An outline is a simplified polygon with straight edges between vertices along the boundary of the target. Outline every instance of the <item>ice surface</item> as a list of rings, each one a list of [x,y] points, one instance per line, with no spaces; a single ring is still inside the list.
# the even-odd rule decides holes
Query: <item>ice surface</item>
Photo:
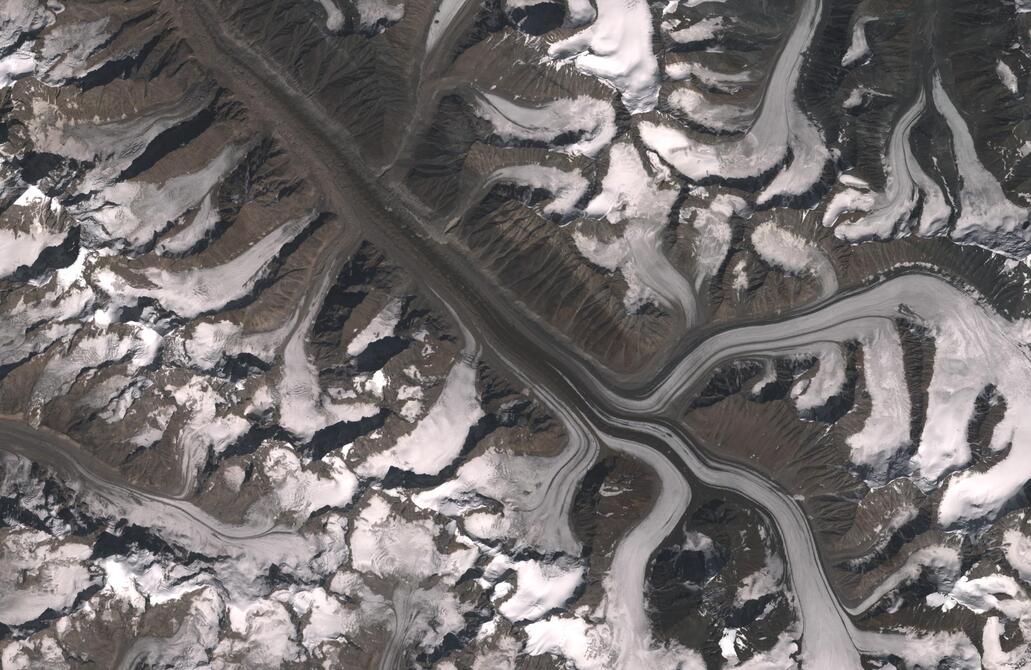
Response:
[[[305,441],[310,440],[319,430],[342,422],[353,422],[377,415],[381,409],[374,403],[346,399],[336,400],[323,391],[316,368],[309,359],[306,348],[306,339],[314,321],[321,302],[315,301],[305,307],[304,317],[290,325],[291,332],[282,353],[281,375],[274,393],[279,409],[279,424],[293,435]],[[324,296],[329,287],[324,280],[317,295]]]
[[[1029,214],[1027,209],[1009,201],[998,180],[981,162],[972,136],[964,119],[943,87],[940,76],[936,74],[933,80],[933,99],[938,110],[945,119],[952,134],[952,146],[961,183],[959,198],[960,210],[951,236],[961,243],[976,244],[1023,260],[1031,251],[1031,230],[1026,226]]]
[[[325,24],[327,29],[331,31],[339,31],[344,27],[345,19],[343,13],[336,4],[335,0],[316,0],[322,7],[326,14],[326,20]]]
[[[1007,562],[1013,567],[1025,582],[1031,583],[1031,538],[1018,530],[1010,529],[1003,534],[1003,547]]]
[[[31,45],[27,45],[7,55],[0,58],[0,90],[12,86],[14,82],[33,73],[36,65],[35,55],[31,49]]]
[[[693,79],[706,89],[713,89],[726,94],[733,94],[739,92],[744,84],[748,84],[755,81],[757,77],[752,71],[745,69],[729,72],[725,72],[714,69],[696,61],[675,61],[665,64],[665,77],[675,81]]]
[[[875,17],[867,16],[862,16],[853,24],[852,39],[849,47],[841,61],[841,65],[847,67],[868,58],[870,54],[870,49],[866,37],[865,26]]]
[[[196,210],[190,223],[168,236],[160,240],[155,247],[156,252],[163,255],[173,255],[185,253],[200,243],[210,234],[214,231],[220,220],[219,214],[215,205],[215,194],[212,190],[204,198]]]
[[[752,244],[758,254],[765,262],[794,276],[803,277],[814,277],[821,285],[821,296],[826,297],[834,294],[838,286],[836,272],[827,257],[816,244],[769,221],[758,225],[753,231],[751,237]]]
[[[1012,619],[1021,619],[1031,614],[1031,604],[1025,591],[1014,578],[1007,575],[997,573],[970,579],[966,574],[959,578],[943,599],[934,597],[942,594],[930,594],[927,598],[929,604],[941,601],[939,606],[946,610],[958,605],[976,613],[992,611],[999,612]]]
[[[432,509],[449,516],[462,516],[467,534],[488,541],[513,540],[518,548],[524,544],[543,552],[564,552],[575,555],[580,548],[569,529],[564,500],[556,499],[556,490],[549,484],[563,474],[567,457],[565,453],[552,458],[506,454],[492,449],[469,460],[459,468],[454,478],[432,489],[412,496],[412,501],[420,507]],[[505,507],[499,514],[489,511],[488,500],[500,501]],[[548,520],[557,520],[559,527],[549,524]]]
[[[830,154],[816,125],[799,107],[795,97],[803,57],[813,36],[820,13],[820,0],[807,0],[803,5],[795,25],[769,78],[765,95],[757,116],[745,135],[731,140],[702,141],[666,123],[640,122],[639,129],[643,142],[683,175],[695,181],[713,177],[736,180],[759,177],[778,167],[790,151],[792,159],[759,195],[757,202],[762,205],[779,196],[803,195],[817,183]]]
[[[466,0],[440,0],[437,5],[437,9],[427,32],[426,40],[425,53],[428,55],[432,53],[437,43],[446,32],[451,23],[466,4]]]
[[[831,398],[837,395],[843,390],[846,379],[846,363],[841,347],[835,344],[815,345],[810,352],[816,356],[817,370],[813,375],[798,382],[791,388],[791,396],[797,408],[801,413],[825,406]]]
[[[44,635],[39,637],[13,641],[6,645],[0,654],[0,665],[6,670],[35,670],[40,667],[49,670],[70,670],[71,666],[67,664],[63,650],[56,640],[52,636]]]
[[[747,203],[740,197],[727,194],[718,194],[708,202],[707,207],[693,207],[683,209],[682,216],[688,214],[692,216],[691,224],[697,234],[693,244],[695,267],[695,276],[694,287],[696,291],[700,289],[704,280],[714,275],[722,265],[730,248],[732,230],[729,222],[733,216],[747,212]]]
[[[573,213],[576,205],[587,192],[589,182],[577,171],[565,171],[555,167],[525,165],[527,166],[513,166],[501,168],[493,172],[488,181],[509,182],[547,191],[553,195],[552,200],[542,208],[545,214],[565,215]]]
[[[199,204],[207,193],[234,167],[244,154],[243,147],[229,145],[222,149],[212,161],[199,171],[174,177],[161,184],[126,181],[119,182],[103,190],[92,210],[87,205],[81,208],[90,233],[103,240],[124,240],[130,247],[139,247],[148,243],[169,224]]]
[[[345,507],[353,498],[358,487],[357,477],[349,470],[340,456],[331,454],[321,459],[329,476],[323,476],[319,473],[303,467],[301,461],[293,450],[281,445],[269,450],[264,459],[264,471],[272,486],[281,510],[297,515],[301,519],[306,519],[311,513],[324,507]]]
[[[874,239],[888,239],[907,232],[914,223],[919,234],[929,236],[938,234],[949,222],[951,209],[940,188],[926,173],[915,158],[910,143],[911,131],[925,109],[923,92],[896,122],[891,134],[885,158],[885,190],[876,194],[868,190],[865,184],[853,184],[833,197],[825,210],[823,223],[828,226],[836,224],[835,235],[852,242]],[[863,212],[859,219],[839,222],[842,216],[851,212]],[[914,214],[920,206],[919,218]]]
[[[95,20],[81,23],[60,23],[50,29],[42,43],[36,77],[50,86],[58,86],[68,81],[82,77],[95,68],[88,64],[92,56],[107,42],[113,37],[108,18],[102,17]]]
[[[738,587],[734,600],[735,607],[739,607],[751,601],[756,601],[783,590],[785,586],[784,564],[782,559],[775,554],[767,552],[766,561],[762,568],[746,576]]]
[[[871,403],[870,413],[861,430],[847,438],[847,443],[851,449],[851,458],[854,463],[871,467],[883,473],[889,459],[910,442],[910,401],[903,363],[901,343],[894,325],[889,322],[861,338],[863,349],[863,373]]]
[[[886,578],[874,587],[871,593],[855,607],[849,609],[851,614],[857,615],[867,611],[883,599],[886,595],[903,586],[912,583],[924,575],[933,583],[940,586],[952,585],[959,576],[962,564],[959,552],[955,547],[932,545],[913,551],[901,565],[888,574]]]
[[[209,453],[219,454],[232,444],[250,429],[250,423],[242,417],[219,411],[226,403],[225,399],[214,389],[206,378],[195,375],[185,386],[169,389],[185,416],[186,421],[177,438],[177,443],[181,451],[181,489],[184,493],[192,490],[197,475],[207,462]]]
[[[579,668],[648,667],[682,670],[705,667],[700,655],[675,643],[663,643],[653,638],[644,598],[648,558],[682,516],[690,499],[690,490],[672,464],[651,451],[638,449],[637,444],[605,435],[606,446],[638,456],[656,471],[662,483],[659,496],[650,514],[627,535],[616,548],[609,572],[601,583],[606,595],[589,622],[579,617],[555,616],[526,625],[527,638],[526,651],[532,655],[552,653],[564,655]]]
[[[496,135],[503,140],[530,140],[544,142],[552,142],[561,135],[568,133],[579,133],[580,137],[571,144],[558,146],[557,150],[567,153],[594,156],[611,142],[616,133],[614,108],[608,102],[588,96],[553,100],[536,106],[521,105],[493,93],[482,93],[477,99],[476,114],[492,123]]]
[[[282,248],[312,223],[316,217],[314,213],[284,223],[253,244],[245,251],[225,264],[212,267],[193,267],[179,271],[154,267],[146,268],[140,273],[149,285],[138,284],[112,270],[104,269],[97,273],[96,281],[108,294],[122,299],[146,297],[155,299],[167,309],[188,318],[225,307],[229,303],[247,296],[266,274]]]
[[[1026,667],[1031,663],[1031,649],[1027,643],[1017,645],[1004,651],[1002,647],[1002,641],[1006,633],[1004,622],[998,617],[987,617],[983,630],[982,640],[983,654],[981,659],[982,667],[988,670],[1013,670]]]
[[[901,659],[904,668],[911,668],[915,670],[934,670],[940,667],[971,668],[981,668],[980,654],[964,633],[935,631],[929,632],[909,627],[901,629],[896,635],[887,635],[867,632],[857,635],[860,644],[870,648],[875,648],[884,655],[893,655]]]
[[[41,407],[58,396],[67,393],[82,371],[94,369],[112,362],[126,362],[133,370],[151,364],[160,346],[161,336],[148,326],[130,325],[121,332],[110,331],[100,332],[93,330],[74,340],[60,356],[50,358],[39,375],[31,392],[31,408],[37,413]]]
[[[17,43],[25,35],[43,29],[54,21],[57,7],[38,0],[6,0],[4,6],[4,12],[0,19],[0,51],[8,49]]]
[[[370,29],[380,24],[387,23],[394,23],[400,21],[404,16],[405,7],[403,2],[387,0],[355,0],[355,6],[358,12],[360,25],[366,29]]]
[[[608,169],[601,183],[601,191],[585,206],[585,215],[597,217],[603,217],[614,223],[636,219],[644,219],[655,225],[664,225],[676,196],[676,191],[669,180],[647,169],[637,149],[630,142],[619,142],[610,148]]]
[[[395,329],[400,320],[403,305],[401,301],[395,299],[386,305],[381,312],[377,314],[367,326],[357,333],[347,346],[347,354],[353,357],[361,355],[370,345],[394,334]]]
[[[662,232],[667,226],[669,214],[676,197],[676,192],[662,174],[650,174],[636,149],[631,143],[621,142],[612,146],[609,153],[609,167],[602,181],[601,190],[586,206],[585,215],[607,218],[612,223],[625,223],[623,234],[608,242],[590,237],[578,231],[572,235],[577,248],[589,261],[610,271],[620,270],[627,284],[624,302],[631,314],[649,302],[680,310],[686,322],[691,323],[695,317],[695,298],[690,283],[669,261],[662,250]]]
[[[352,564],[355,569],[385,578],[444,578],[456,581],[475,561],[478,551],[473,547],[459,548],[452,552],[441,553],[434,542],[438,531],[429,519],[407,520],[394,513],[386,499],[378,495],[372,497],[356,519],[350,541]]]

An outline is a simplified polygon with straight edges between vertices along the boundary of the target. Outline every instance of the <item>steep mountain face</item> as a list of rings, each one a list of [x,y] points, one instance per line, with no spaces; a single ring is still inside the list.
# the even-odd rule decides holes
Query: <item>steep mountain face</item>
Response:
[[[1028,259],[1031,255],[1031,126],[1027,125],[1031,8],[1026,2],[515,0],[0,0],[0,668],[110,668],[1020,668],[1031,662],[1031,530],[1027,514],[1031,459]]]

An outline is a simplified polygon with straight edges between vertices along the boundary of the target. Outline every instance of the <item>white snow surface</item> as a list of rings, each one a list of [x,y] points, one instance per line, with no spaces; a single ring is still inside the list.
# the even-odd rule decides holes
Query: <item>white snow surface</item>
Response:
[[[740,259],[735,264],[733,269],[734,277],[732,286],[735,291],[739,292],[748,289],[749,283],[747,268],[747,261],[744,259]]]
[[[59,204],[42,194],[36,186],[30,186],[14,203],[12,210],[26,210],[31,213],[31,221],[27,231],[5,228],[0,228],[0,278],[7,277],[22,266],[31,266],[46,248],[60,245],[68,234],[64,231],[53,229],[54,220],[46,214],[52,211],[60,211]]]
[[[215,192],[210,190],[201,202],[189,224],[184,226],[172,234],[160,240],[154,249],[157,253],[163,255],[173,255],[185,253],[205,239],[215,228],[220,220],[219,214],[215,205]]]
[[[941,545],[932,545],[918,549],[907,556],[904,562],[893,570],[878,584],[874,587],[869,595],[855,607],[848,611],[853,614],[858,614],[866,611],[875,605],[887,595],[902,586],[913,582],[924,575],[939,587],[953,584],[960,573],[961,565],[960,554],[955,548]]]
[[[273,487],[273,492],[282,511],[296,514],[298,518],[305,519],[313,512],[324,507],[343,507],[350,503],[358,487],[357,477],[346,467],[343,458],[335,454],[328,455],[321,460],[329,476],[322,476],[316,471],[303,467],[300,459],[292,449],[284,446],[276,446],[269,450],[264,459],[264,471]]]
[[[1027,643],[1019,644],[1007,651],[1002,650],[1002,639],[1006,632],[1004,623],[999,616],[987,617],[983,630],[982,638],[983,654],[981,659],[982,667],[988,670],[1017,670],[1028,667],[1031,663],[1031,648]]]
[[[998,59],[995,70],[1000,81],[1012,94],[1016,95],[1019,91],[1019,86],[1017,78],[1015,74],[1008,64]]]
[[[447,30],[450,24],[460,12],[466,4],[467,0],[441,0],[437,5],[436,12],[427,32],[425,51],[425,55],[430,55],[433,51],[437,43]]]
[[[350,540],[352,565],[355,569],[385,578],[418,580],[428,578],[440,578],[453,583],[473,565],[479,552],[474,546],[468,546],[446,553],[440,553],[434,541],[439,531],[429,519],[408,520],[395,513],[386,498],[380,495],[373,495],[356,518]]]
[[[784,562],[778,555],[767,552],[765,566],[746,576],[738,587],[734,600],[735,607],[739,607],[750,601],[758,600],[781,591],[785,588]]]
[[[432,489],[412,495],[412,500],[418,507],[434,510],[448,516],[461,517],[466,533],[475,538],[490,541],[512,540],[518,548],[526,546],[545,553],[562,551],[572,555],[579,551],[579,544],[569,531],[565,506],[567,501],[554,499],[555,489],[550,482],[563,474],[566,463],[564,453],[553,457],[543,457],[509,454],[492,448],[462,464],[452,479]],[[501,502],[503,507],[499,514],[487,510],[484,498]]]
[[[698,61],[684,61],[668,62],[665,67],[665,74],[667,78],[676,81],[691,79],[695,80],[703,89],[714,90],[727,94],[734,94],[739,92],[743,85],[753,82],[757,78],[751,70],[744,69],[733,72],[725,72],[714,69]]]
[[[630,142],[620,141],[610,148],[608,169],[601,183],[601,190],[585,207],[584,214],[594,217],[603,217],[613,223],[637,219],[644,219],[657,225],[664,225],[677,194],[673,184],[662,174],[654,170],[650,173],[642,160],[639,152]]]
[[[16,81],[33,73],[36,66],[36,58],[30,43],[16,50],[0,59],[0,90],[12,86]]]
[[[305,341],[315,317],[320,301],[308,307],[305,317],[295,324],[282,354],[281,376],[274,392],[275,399],[279,405],[279,425],[303,441],[310,440],[319,430],[343,422],[353,422],[376,415],[380,410],[377,404],[348,399],[336,400],[322,390],[318,376],[318,371],[308,358]]]
[[[577,670],[608,670],[614,667],[646,667],[652,670],[700,670],[706,666],[696,652],[677,646],[667,647],[654,647],[640,651],[632,661],[634,666],[619,666],[620,650],[614,648],[614,632],[609,624],[593,624],[579,618],[553,616],[527,625],[525,629],[527,634],[526,653],[530,655],[555,654],[568,659]]]
[[[1013,567],[1025,582],[1031,583],[1031,538],[1020,531],[1015,529],[1008,529],[1003,536],[1003,548],[1007,562]]]
[[[945,525],[993,514],[1031,477],[1031,425],[1019,408],[1031,400],[1031,365],[1022,349],[1027,341],[1027,325],[1021,322],[1012,324],[974,301],[967,299],[947,307],[943,305],[930,323],[935,340],[934,370],[928,389],[928,407],[919,449],[912,459],[912,465],[926,485],[969,463],[972,457],[965,433],[974,412],[975,399],[988,385],[994,385],[1007,404],[1007,411],[993,433],[989,448],[998,451],[1011,444],[1009,455],[998,464],[984,472],[965,471],[951,476],[939,507],[939,520]]]
[[[980,654],[963,632],[930,632],[909,628],[905,628],[892,635],[864,632],[860,637],[860,643],[875,647],[885,655],[893,655],[899,657],[903,663],[902,667],[914,670],[935,670],[940,667],[949,667],[969,669],[982,668]],[[864,638],[869,639],[869,643],[865,642]]]
[[[657,60],[652,48],[652,18],[648,4],[643,0],[596,0],[597,14],[595,21],[579,32],[550,46],[548,53],[552,59],[572,61],[579,70],[596,78],[620,92],[624,104],[632,115],[653,110],[658,100],[659,86],[659,69]]]
[[[138,248],[148,243],[171,222],[175,221],[200,203],[209,191],[236,166],[245,153],[245,147],[229,144],[205,167],[195,172],[176,176],[160,184],[132,181],[121,181],[103,189],[99,195],[79,208],[89,233],[101,240],[121,240],[131,248]],[[81,155],[93,158],[88,147]]]
[[[91,547],[85,544],[59,541],[42,532],[26,528],[10,527],[6,532],[0,545],[0,623],[10,626],[16,626],[33,621],[49,609],[60,611],[72,605],[77,595],[95,582],[88,568],[88,560],[92,552]]]
[[[990,611],[999,612],[1011,619],[1019,619],[1027,617],[1031,611],[1031,603],[1026,592],[1012,576],[995,573],[973,579],[964,574],[942,598],[934,598],[943,594],[931,594],[927,597],[929,604],[934,603],[947,610],[957,605],[961,606],[975,613],[984,613]]]
[[[250,423],[242,417],[220,411],[226,404],[225,400],[212,386],[207,378],[195,375],[185,386],[169,389],[186,420],[176,439],[180,450],[181,490],[183,494],[192,490],[197,475],[206,463],[210,452],[217,455],[234,443],[250,429]]]
[[[400,1],[382,0],[353,0],[358,13],[360,26],[368,30],[382,23],[389,24],[399,22],[404,16],[404,3]]]
[[[666,31],[671,39],[678,44],[690,45],[715,39],[725,27],[725,17],[717,16],[703,18],[686,27]]]
[[[692,122],[711,132],[733,133],[746,130],[755,111],[746,106],[710,101],[706,94],[698,91],[689,85],[682,85],[675,88],[670,94],[667,100],[668,104]]]
[[[112,32],[109,28],[110,20],[105,16],[92,21],[77,23],[61,22],[48,30],[42,42],[36,78],[50,86],[59,86],[77,78],[84,76],[100,65],[89,66],[88,62],[104,43],[112,38]]]
[[[94,369],[110,362],[125,362],[131,372],[150,364],[156,356],[161,344],[161,336],[148,326],[132,323],[128,323],[117,330],[85,330],[65,348],[62,354],[48,359],[31,390],[31,408],[34,418],[44,405],[60,395],[66,394],[82,371]]]
[[[70,670],[71,666],[67,662],[62,648],[54,638],[47,635],[21,640],[15,640],[6,645],[0,655],[0,665],[6,670],[35,670],[42,668],[49,670]]]
[[[515,593],[502,603],[498,609],[501,614],[513,622],[536,620],[551,611],[562,607],[572,596],[582,581],[584,570],[582,566],[568,566],[534,560],[527,560],[514,563],[511,567],[515,570],[517,583]]]
[[[402,436],[387,450],[371,455],[359,468],[359,473],[365,476],[384,477],[391,466],[414,473],[432,475],[437,474],[458,458],[469,431],[484,414],[482,410],[476,388],[476,371],[474,359],[463,354],[449,372],[439,396],[436,401],[412,431]]]

